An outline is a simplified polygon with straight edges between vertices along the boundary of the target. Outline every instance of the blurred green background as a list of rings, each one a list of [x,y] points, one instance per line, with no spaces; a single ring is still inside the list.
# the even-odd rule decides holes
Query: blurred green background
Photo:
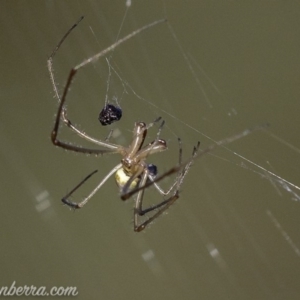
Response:
[[[112,178],[83,210],[73,213],[61,205],[60,199],[92,170],[99,169],[98,173],[74,196],[74,201],[84,197],[110,169],[118,163],[120,158],[112,155],[96,158],[67,152],[52,146],[50,136],[57,107],[47,68],[47,58],[61,37],[82,14],[85,18],[63,45],[54,61],[55,74],[61,90],[72,67],[116,41],[126,9],[125,1],[1,1],[0,21],[1,65],[0,81],[1,113],[0,123],[1,155],[0,189],[1,201],[0,222],[1,226],[0,287],[9,286],[16,280],[16,286],[77,286],[80,299],[290,299],[299,299],[300,254],[299,219],[300,207],[298,190],[234,154],[237,153],[289,181],[299,186],[300,147],[299,132],[300,3],[288,1],[134,1],[128,10],[120,35],[123,36],[152,21],[167,17],[170,23],[154,27],[125,43],[113,53],[111,63],[123,80],[113,72],[108,94],[112,103],[116,97],[123,110],[123,119],[109,128],[101,127],[97,119],[106,95],[108,68],[104,59],[79,71],[68,96],[68,107],[71,120],[92,136],[103,139],[112,127],[120,133],[115,142],[126,145],[130,142],[134,122],[141,121],[148,123],[161,116],[167,121],[162,136],[168,142],[169,150],[152,158],[161,173],[174,165],[178,156],[177,135],[182,138],[185,158],[189,157],[193,146],[200,139],[202,150],[216,140],[232,136],[250,127],[267,122],[272,126],[265,131],[258,131],[227,146],[231,151],[221,148],[197,160],[184,182],[180,199],[168,212],[142,233],[134,233],[132,223],[133,200],[122,202]],[[64,129],[62,138],[84,145],[75,135]],[[148,204],[161,199],[154,189],[146,194]],[[126,82],[133,88],[126,94],[123,87]],[[153,138],[157,132],[155,128],[148,133]],[[189,59],[192,72],[185,58]]]

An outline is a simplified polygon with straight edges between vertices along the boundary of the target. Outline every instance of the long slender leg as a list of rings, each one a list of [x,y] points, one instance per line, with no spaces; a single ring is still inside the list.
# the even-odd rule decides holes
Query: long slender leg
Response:
[[[176,185],[176,189],[172,195],[167,199],[155,205],[145,209],[142,208],[142,203],[145,189],[144,188],[139,191],[137,196],[135,208],[134,213],[134,230],[139,232],[143,230],[144,228],[165,211],[179,198],[179,189],[183,182],[184,178],[187,174],[191,166],[199,148],[200,144],[199,142],[193,149],[192,157],[189,162],[181,171],[179,168],[179,173],[175,181],[171,186],[167,192],[165,192],[159,187],[155,186],[161,194],[166,195],[170,194]],[[140,224],[138,224],[139,216],[144,215],[154,210],[158,211],[148,219]],[[140,187],[145,186],[148,178],[150,178],[148,170],[145,170],[140,182]],[[181,141],[182,140],[178,139],[179,145],[179,166],[182,162],[182,152]]]
[[[160,202],[160,207],[163,206],[162,208],[158,210],[155,214],[148,219],[146,220],[142,223],[138,225],[136,222],[134,225],[134,230],[138,232],[139,232],[146,228],[145,227],[167,210],[179,197],[179,193],[177,191],[177,193],[173,195],[173,196],[166,200],[161,203]],[[151,210],[157,209],[157,207],[155,207]],[[135,212],[135,216],[139,213]]]
[[[195,156],[189,159],[185,162],[170,169],[161,175],[157,177],[153,181],[149,180],[144,186],[140,186],[137,188],[130,191],[126,194],[122,196],[122,199],[125,200],[129,198],[133,195],[139,192],[140,190],[145,189],[167,177],[181,170],[182,170],[184,176],[185,176],[194,160],[200,158],[204,155],[213,151],[220,146],[224,146],[242,138],[252,133],[253,131],[260,130],[267,128],[270,125],[267,123],[265,124],[259,125],[252,128],[247,129],[237,134],[227,138],[218,141],[203,150],[199,153],[196,153]],[[194,147],[197,149],[198,146]]]
[[[67,37],[71,32],[79,23],[83,18],[82,16],[67,32],[60,41],[55,48],[50,56],[48,60],[48,69],[50,76],[55,95],[59,102],[59,107],[54,128],[51,134],[51,139],[54,144],[61,147],[69,150],[83,153],[96,154],[103,154],[108,152],[112,152],[118,148],[116,145],[110,143],[97,140],[89,136],[85,133],[80,130],[73,125],[66,115],[66,109],[64,105],[67,93],[72,81],[73,76],[76,74],[76,70],[72,69],[69,74],[68,81],[64,89],[62,100],[59,94],[55,80],[53,68],[53,59],[62,44]],[[101,146],[105,147],[112,150],[100,150],[84,148],[75,146],[58,140],[57,137],[60,119],[72,130],[76,132],[80,136],[84,138],[89,141]]]
[[[85,17],[81,16],[77,22],[70,28],[59,42],[49,57],[47,63],[49,73],[53,89],[55,93],[55,95],[58,101],[60,102],[60,98],[59,94],[55,80],[53,68],[53,59],[62,44],[68,36],[78,25],[82,20]]]
[[[177,176],[174,181],[172,185],[166,191],[161,188],[160,185],[155,182],[154,183],[155,188],[157,189],[159,193],[165,196],[167,196],[174,188],[177,184],[181,173],[179,169]],[[179,156],[178,165],[181,165],[182,163],[182,142],[180,138],[178,138],[179,150]],[[150,181],[155,181],[155,177],[154,177],[149,174],[149,177]],[[199,146],[200,145],[196,146],[199,147]]]
[[[126,36],[118,40],[113,44],[95,55],[85,60],[74,68],[78,69],[90,63],[95,62],[100,58],[112,51],[120,45],[130,39],[139,34],[143,31],[151,28],[157,25],[162,23],[167,22],[167,19],[159,19],[161,20],[157,20],[138,29],[132,32]]]
[[[101,154],[118,150],[118,146],[107,142],[103,142],[95,139],[89,136],[85,133],[80,130],[73,125],[66,115],[66,108],[64,107],[64,103],[69,89],[74,77],[79,69],[90,63],[94,62],[111,51],[112,51],[121,44],[138,34],[145,30],[150,28],[158,24],[166,21],[165,19],[156,21],[141,28],[135,31],[114,43],[114,44],[95,55],[85,60],[70,71],[67,82],[64,89],[62,98],[60,98],[54,76],[53,67],[53,59],[55,55],[64,41],[71,32],[79,23],[83,18],[82,16],[68,31],[63,37],[53,51],[48,60],[48,69],[50,74],[50,78],[52,83],[55,94],[60,103],[55,123],[54,128],[51,134],[51,139],[54,145],[73,151],[85,153],[97,154]],[[91,149],[83,148],[71,145],[67,143],[61,141],[57,138],[60,119],[72,130],[85,139],[97,144],[106,148],[111,149],[110,151],[98,151]]]
[[[58,113],[57,111],[56,119],[53,130],[51,134],[51,139],[54,145],[59,146],[66,149],[77,152],[93,154],[102,154],[110,152],[118,152],[119,146],[106,142],[99,141],[95,139],[90,137],[73,126],[71,122],[66,118],[66,111],[64,107],[64,103],[66,99],[67,92],[70,86],[72,79],[76,72],[74,74],[73,68],[69,75],[67,83],[65,87],[63,95],[59,104]],[[78,135],[94,143],[109,149],[89,149],[71,145],[65,142],[60,141],[57,137],[61,118],[67,126],[74,130]]]
[[[194,146],[191,159],[189,161],[184,167],[180,173],[178,177],[176,187],[176,191],[178,191],[183,182],[184,179],[192,165],[198,153],[199,148],[200,146],[200,142],[198,142],[196,146]]]
[[[184,164],[181,163],[180,165],[172,168],[168,171],[153,180],[148,181],[144,179],[141,181],[139,187],[122,196],[126,199],[132,196],[133,194],[138,193],[135,207],[134,216],[134,231],[141,231],[156,218],[169,208],[179,197],[179,189],[192,164],[196,158],[198,158],[207,153],[212,152],[216,147],[223,146],[248,135],[254,131],[263,129],[269,126],[269,124],[264,124],[248,129],[247,129],[240,133],[225,139],[219,141],[203,150],[199,155],[198,153],[200,142],[194,147],[192,157]],[[144,192],[145,189],[153,184],[174,173],[178,172],[180,170],[180,174],[177,181],[175,181],[176,189],[172,196],[158,204],[147,209],[142,209],[142,204]],[[158,208],[158,211],[148,219],[140,224],[138,224],[138,216],[143,215]]]
[[[188,172],[193,162],[196,157],[200,146],[200,142],[198,142],[196,146],[194,146],[191,159],[189,161],[183,168],[181,171],[179,168],[178,174],[174,182],[169,188],[167,191],[164,191],[155,181],[156,180],[152,178],[150,179],[154,181],[154,186],[162,195],[166,196],[169,195],[172,190],[176,187],[176,190],[174,194],[178,191],[184,180],[184,179]],[[179,159],[179,165],[181,165],[182,157],[182,149],[180,145],[180,149],[179,154],[180,152]],[[181,143],[180,139],[179,142]]]
[[[95,170],[88,175],[82,180],[67,194],[62,198],[62,202],[66,205],[67,205],[73,208],[77,208],[78,204],[71,201],[68,198],[80,187],[92,176],[99,171],[97,170]]]
[[[134,214],[134,231],[139,232],[143,230],[149,224],[155,219],[159,216],[171,206],[179,197],[178,189],[170,198],[169,198],[163,201],[158,204],[143,210],[142,206],[143,198],[145,189],[141,189],[138,193],[137,198],[135,203]],[[149,218],[143,222],[139,224],[139,216],[142,216],[154,210],[158,210],[156,213]],[[148,176],[147,172],[149,171],[147,170],[146,169],[141,179],[140,184],[142,186],[144,186],[147,180]]]
[[[77,209],[82,208],[96,193],[111,176],[120,168],[121,168],[122,164],[120,163],[111,170],[102,180],[92,192],[79,203],[72,202],[68,199],[67,198],[73,194],[87,179],[93,175],[96,171],[95,171],[90,174],[77,185],[75,185],[77,186],[63,198],[62,197],[62,202],[72,208]]]

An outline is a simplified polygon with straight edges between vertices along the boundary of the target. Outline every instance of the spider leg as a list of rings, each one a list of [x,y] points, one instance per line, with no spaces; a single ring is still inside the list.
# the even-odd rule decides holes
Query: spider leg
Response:
[[[54,89],[55,95],[57,98],[60,103],[60,98],[59,94],[55,80],[53,68],[53,59],[59,49],[64,41],[73,30],[74,29],[75,29],[82,20],[85,17],[81,16],[77,22],[70,28],[59,42],[49,57],[47,61],[47,64],[50,77],[53,89]]]
[[[117,152],[120,147],[111,143],[99,141],[89,136],[75,127],[71,122],[66,116],[66,109],[64,105],[68,91],[70,87],[72,81],[77,71],[73,68],[70,72],[67,82],[64,89],[63,95],[60,101],[58,111],[56,117],[55,123],[51,135],[51,139],[54,145],[61,147],[65,149],[77,152],[92,154],[102,154],[110,152]],[[57,138],[60,122],[61,119],[68,127],[74,131],[80,136],[100,146],[104,147],[109,149],[90,149],[77,146],[61,141]]]
[[[62,44],[67,37],[71,32],[79,23],[83,18],[82,16],[67,32],[60,41],[57,45],[48,59],[48,69],[50,76],[51,81],[55,94],[55,95],[59,102],[59,106],[54,127],[51,134],[51,139],[54,145],[60,146],[65,149],[77,152],[92,154],[103,154],[109,152],[114,152],[114,150],[118,149],[118,146],[107,142],[103,142],[89,136],[85,133],[72,124],[72,123],[67,117],[66,107],[64,105],[68,91],[71,85],[73,78],[77,72],[76,68],[71,69],[69,74],[68,79],[63,92],[62,98],[60,97],[55,80],[53,68],[53,61],[54,57]],[[104,147],[110,149],[108,150],[91,149],[75,146],[65,142],[60,141],[57,137],[60,123],[61,119],[65,124],[68,127],[80,136],[85,139],[96,144]]]
[[[178,172],[179,172],[175,181],[171,186],[167,192],[165,192],[157,185],[155,181],[149,173],[149,169],[145,169],[139,184],[139,190],[135,204],[134,213],[134,230],[138,232],[142,231],[149,224],[158,217],[172,205],[179,197],[179,189],[182,184],[184,179],[188,172],[199,149],[200,143],[199,141],[193,149],[192,157],[183,169],[179,169]],[[172,190],[176,187],[176,189],[170,197],[155,205],[148,208],[144,209],[142,207],[143,198],[146,184],[148,178],[153,181],[155,186],[160,193],[166,196],[170,194]],[[144,215],[154,210],[158,210],[152,216],[140,224],[139,223],[139,217]],[[181,165],[182,159],[182,152],[181,141],[182,140],[178,139],[179,145],[179,165]]]
[[[65,149],[77,152],[92,154],[102,154],[110,152],[120,152],[117,150],[121,148],[116,145],[108,142],[103,142],[95,139],[91,137],[73,125],[66,115],[66,109],[64,105],[68,91],[70,87],[74,77],[79,69],[83,67],[88,64],[96,61],[103,56],[112,51],[121,44],[126,41],[143,31],[152,27],[158,24],[166,21],[165,19],[156,21],[141,28],[132,32],[132,33],[119,40],[112,45],[95,55],[85,60],[70,71],[67,82],[64,89],[62,98],[60,98],[54,76],[53,65],[53,59],[60,47],[67,37],[72,31],[80,22],[83,18],[82,16],[67,32],[60,41],[55,48],[50,56],[48,60],[48,69],[53,88],[56,96],[59,102],[59,106],[54,127],[51,135],[51,139],[54,145],[61,147]],[[58,133],[59,125],[61,119],[66,125],[68,127],[80,136],[85,139],[98,145],[108,148],[108,150],[104,150],[90,149],[71,145],[65,142],[60,141],[57,137]]]
[[[224,139],[218,141],[214,141],[214,143],[203,150],[199,153],[196,153],[195,156],[180,165],[173,167],[161,175],[157,177],[153,180],[150,179],[144,186],[140,186],[130,191],[126,194],[122,196],[122,199],[125,200],[129,198],[133,195],[139,192],[140,190],[145,189],[167,177],[181,170],[182,170],[184,177],[195,159],[199,159],[204,155],[213,151],[218,147],[222,146],[226,149],[224,146],[249,135],[254,131],[259,130],[263,130],[269,126],[269,124],[265,123],[245,130],[237,134]],[[199,141],[195,149],[197,150],[199,144],[200,144]]]
[[[269,126],[269,124],[264,124],[248,129],[247,129],[240,133],[228,138],[219,141],[203,150],[199,155],[198,152],[200,145],[200,141],[193,149],[192,157],[182,167],[182,153],[181,142],[179,138],[179,165],[170,169],[159,177],[155,178],[152,177],[148,174],[147,178],[146,177],[145,173],[141,180],[138,188],[123,196],[129,197],[133,195],[134,193],[138,193],[134,213],[134,230],[138,232],[142,231],[149,224],[156,218],[169,208],[179,197],[179,189],[182,184],[184,179],[188,172],[195,159],[200,157],[205,154],[211,152],[216,148],[220,146],[223,146],[248,135],[254,131],[263,129]],[[158,204],[147,209],[142,209],[142,205],[144,190],[153,184],[154,184],[158,191],[164,195],[168,195],[173,189],[176,185],[176,189],[172,195],[167,199],[163,201]],[[179,173],[175,182],[167,192],[164,192],[156,183],[166,177],[176,172],[180,172]],[[147,220],[138,225],[138,217],[143,215],[154,210],[157,209],[159,210]],[[149,178],[151,180],[149,182],[145,179]]]
[[[150,209],[143,210],[140,212],[135,209],[134,214],[134,231],[139,232],[145,229],[145,227],[167,210],[179,197],[179,193],[177,192],[169,198],[170,199],[165,200],[157,205],[149,208]],[[154,210],[157,209],[159,210],[152,216],[140,224],[136,223],[138,222],[138,216],[140,215],[144,215],[144,214],[153,210]],[[162,208],[158,209],[158,208],[162,206],[164,206]]]
[[[155,178],[153,175],[152,177],[149,173],[149,177],[150,181],[152,181],[155,183],[153,183],[155,187],[158,191],[159,193],[165,196],[167,196],[174,188],[178,183],[180,176],[181,173],[179,169],[178,171],[178,174],[172,185],[169,187],[167,191],[163,190],[160,186],[160,185],[155,182]],[[180,138],[178,138],[179,150],[179,158],[178,165],[182,165],[182,142]],[[197,148],[199,148],[200,143],[198,142]],[[177,189],[179,188],[178,186]]]
[[[62,198],[62,202],[66,205],[67,205],[75,209],[75,208],[79,208],[77,203],[75,203],[69,200],[68,198],[81,186],[92,176],[99,171],[97,170],[95,170],[88,175],[82,180],[66,195]]]
[[[134,231],[139,232],[145,229],[146,226],[159,216],[171,206],[179,197],[178,189],[170,198],[169,198],[163,201],[156,205],[150,207],[146,209],[143,209],[142,206],[143,198],[145,189],[141,187],[143,187],[147,181],[148,175],[149,170],[145,170],[141,179],[140,183],[140,187],[142,188],[138,193],[137,198],[135,202],[134,213]],[[139,224],[139,217],[145,215],[145,214],[158,209],[158,211],[153,215],[149,218],[143,222]]]
[[[200,142],[198,141],[197,145],[193,147],[192,157],[190,159],[185,165],[183,169],[180,172],[177,178],[176,183],[176,192],[177,192],[182,184],[184,179],[192,165],[196,157],[197,157],[200,145]],[[180,153],[182,153],[182,149],[180,149]],[[181,162],[181,157],[180,160]]]
[[[94,189],[91,193],[80,202],[78,203],[73,202],[68,199],[82,184],[94,174],[98,171],[94,171],[85,178],[69,192],[66,196],[62,198],[62,202],[67,205],[74,209],[78,209],[83,207],[96,193],[112,175],[123,165],[120,163],[111,170]]]
[[[95,55],[85,60],[74,68],[78,69],[90,63],[95,62],[100,58],[104,56],[108,53],[112,51],[120,45],[126,41],[141,33],[141,32],[159,24],[167,21],[167,19],[159,19],[161,20],[157,20],[138,29],[132,32],[126,36],[118,40],[113,44]]]

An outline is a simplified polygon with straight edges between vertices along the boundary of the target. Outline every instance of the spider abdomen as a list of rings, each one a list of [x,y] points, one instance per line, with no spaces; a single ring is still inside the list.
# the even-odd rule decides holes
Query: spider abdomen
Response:
[[[124,187],[131,177],[125,172],[124,168],[120,168],[115,174],[115,179],[118,186],[121,190]],[[139,178],[135,178],[130,185],[129,188],[131,190],[137,187],[137,185],[140,179]]]

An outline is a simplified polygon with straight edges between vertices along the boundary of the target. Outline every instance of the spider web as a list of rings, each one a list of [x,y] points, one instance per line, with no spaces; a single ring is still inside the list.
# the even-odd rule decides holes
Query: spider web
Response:
[[[128,110],[127,106],[135,105],[133,106],[142,105],[136,110],[140,113],[146,109],[148,117],[148,122],[159,116],[172,121],[175,123],[178,131],[178,125],[184,136],[197,136],[201,140],[206,139],[211,144],[217,143],[218,139],[212,137],[201,130],[189,122],[187,118],[182,118],[171,112],[167,109],[172,106],[172,101],[163,96],[163,100],[166,104],[164,107],[160,101],[155,101],[142,95],[133,86],[122,74],[117,65],[112,66],[113,54],[111,52],[106,60],[108,72],[108,77],[106,86],[107,90],[104,100]],[[172,51],[180,57],[181,55],[181,63],[185,64],[185,69],[189,73],[190,80],[198,92],[197,99],[191,100],[200,103],[210,109],[218,110],[219,101],[227,101],[219,89],[214,82],[203,69],[200,63],[195,58],[191,52],[187,52],[178,37],[170,21],[166,24],[169,36],[173,41],[172,49],[165,50],[168,52]],[[222,148],[229,152],[230,155],[238,158],[238,162],[233,159],[228,159],[210,152],[209,155],[216,157],[214,158],[225,160],[239,168],[243,168],[256,174],[262,179],[266,179],[272,183],[278,194],[283,190],[291,195],[291,200],[300,201],[299,186],[272,170],[272,162],[267,161],[267,166],[264,166],[238,152],[230,149],[228,145],[223,145]],[[266,119],[263,124],[248,124],[253,127],[243,128],[252,130],[254,125],[260,129],[261,125],[261,134],[265,135],[264,139],[270,139],[277,142],[295,152],[300,154],[300,149],[272,132],[272,128],[265,128]],[[227,109],[224,113],[230,121],[238,113],[234,107],[229,107],[231,103],[226,103]],[[170,125],[166,125],[172,140],[180,135]],[[189,104],[183,103],[189,118],[190,110],[193,110],[193,105],[197,107],[197,104]],[[229,136],[224,136],[225,140],[241,133],[237,132]],[[122,29],[121,24],[116,40],[117,41]],[[149,61],[152,59],[148,49],[147,53]],[[122,24],[126,19],[127,9]],[[149,119],[150,111],[153,117]],[[253,132],[254,135],[259,133]],[[148,62],[148,66],[152,63]],[[112,83],[113,87],[109,87]],[[128,4],[127,8],[131,7]],[[165,11],[166,16],[168,11]],[[118,131],[115,135],[117,137]]]
[[[2,268],[6,274],[1,286],[20,285],[53,287],[76,286],[83,299],[200,299],[265,300],[298,299],[300,270],[299,207],[299,77],[299,1],[267,1],[190,1],[149,0],[131,1],[100,0],[66,1],[3,1],[1,35],[3,56],[1,135],[2,174],[1,187]],[[113,178],[106,183],[84,209],[75,213],[69,212],[59,200],[94,169],[99,171],[73,195],[76,202],[84,198],[121,159],[116,154],[96,158],[57,149],[51,144],[49,136],[55,117],[57,101],[53,95],[46,66],[47,57],[60,38],[82,14],[85,18],[63,44],[54,61],[54,73],[61,93],[71,68],[144,25],[166,17],[168,22],[154,27],[127,41],[106,56],[78,71],[67,97],[68,115],[73,123],[96,139],[103,139],[114,129],[111,141],[125,146],[131,142],[134,122],[142,121],[148,124],[160,116],[166,121],[161,136],[168,143],[168,150],[148,157],[147,162],[156,164],[160,175],[178,163],[178,136],[182,139],[184,161],[190,157],[193,146],[199,141],[201,150],[262,124],[270,123],[269,127],[249,134],[197,158],[181,188],[179,200],[148,229],[136,235],[132,229],[132,210],[134,199],[122,202]],[[99,124],[98,115],[106,100],[121,107],[124,115],[120,121],[104,127]],[[68,130],[65,126],[61,126],[60,139],[79,145],[93,147]],[[145,205],[158,203],[162,198],[153,187],[145,190]],[[146,143],[155,139],[158,124],[149,129]],[[161,184],[166,188],[174,178],[168,177]]]
[[[121,106],[125,118],[119,124],[113,125],[114,131],[114,137],[121,144],[129,141],[134,121],[144,121],[148,123],[160,116],[166,120],[165,135],[170,149],[175,149],[167,159],[169,168],[177,161],[177,137],[181,137],[184,144],[184,158],[189,157],[192,147],[200,140],[202,150],[220,140],[233,137],[245,130],[269,122],[267,114],[255,111],[256,107],[261,107],[263,103],[255,102],[252,107],[244,99],[234,99],[235,95],[229,95],[227,90],[223,91],[209,73],[205,69],[200,55],[196,55],[199,45],[193,45],[194,40],[182,41],[173,25],[175,21],[169,16],[170,10],[166,3],[162,2],[163,17],[169,19],[168,23],[151,28],[149,32],[143,33],[109,54],[106,59],[93,64],[94,69],[102,79],[102,87],[106,90],[104,99],[110,103]],[[298,147],[290,142],[272,129],[274,126],[271,121],[271,127],[251,133],[251,136],[240,139],[237,144],[246,147],[245,151],[232,150],[230,143],[207,155],[216,163],[222,161],[232,165],[236,168],[255,174],[267,186],[271,185],[279,197],[286,192],[291,200],[299,201],[300,196],[299,192],[300,188],[294,178],[284,174],[289,170],[287,163],[281,173],[278,169],[278,157],[283,153],[292,153],[297,159],[300,151]],[[131,12],[135,7],[128,4],[126,11],[115,36],[115,41],[122,37],[127,23],[134,23],[137,15]],[[101,47],[95,27],[89,25],[89,36],[94,45]],[[265,151],[264,157],[261,151],[263,147],[267,148],[266,141],[273,145],[271,149],[278,149],[278,156],[272,159],[271,151]],[[89,103],[93,110],[99,109],[99,95],[95,95]],[[78,76],[95,77],[93,73],[89,75],[88,70],[93,68],[85,67]],[[78,121],[79,126],[87,126],[86,122],[80,121],[81,107],[79,113],[74,119]],[[91,96],[83,93],[81,88],[71,88],[82,93],[82,98]],[[138,64],[143,66],[144,72],[135,69]],[[194,169],[200,168],[201,162],[197,161]],[[93,99],[97,98],[97,106],[92,106]],[[243,106],[253,111],[250,116]],[[128,52],[128,48],[133,49],[134,53]],[[165,165],[161,171],[168,170]],[[166,73],[168,69],[172,69],[171,73]],[[197,176],[193,170],[193,176]],[[77,80],[82,81],[83,77]]]
[[[135,3],[127,7],[124,15],[115,26],[109,45],[139,27],[161,18],[167,18],[169,22],[152,28],[122,45],[97,62],[81,70],[70,93],[70,98],[77,94],[79,99],[90,99],[81,106],[69,104],[70,114],[90,135],[103,137],[101,133],[114,128],[113,142],[126,145],[131,141],[133,124],[137,121],[151,122],[160,116],[166,121],[162,136],[168,142],[169,151],[149,158],[149,162],[157,164],[160,175],[178,162],[178,137],[182,138],[184,160],[190,157],[193,146],[200,140],[202,150],[219,141],[229,139],[248,129],[270,122],[270,127],[257,130],[235,142],[220,146],[196,160],[183,185],[178,204],[170,209],[169,218],[157,222],[172,222],[162,225],[184,238],[187,231],[191,232],[190,236],[200,240],[217,266],[217,275],[223,274],[238,295],[244,295],[239,289],[238,267],[233,267],[229,253],[234,252],[261,292],[268,294],[267,290],[285,282],[283,273],[275,274],[271,273],[277,255],[268,257],[268,243],[283,241],[286,248],[284,253],[291,253],[299,259],[299,241],[294,230],[298,216],[300,195],[299,179],[299,147],[293,128],[298,129],[292,110],[281,103],[283,97],[276,85],[280,80],[275,72],[278,68],[283,75],[287,70],[276,59],[283,58],[281,51],[276,52],[275,33],[264,36],[274,48],[270,48],[255,31],[256,23],[270,31],[269,23],[264,24],[262,15],[252,27],[242,22],[236,28],[228,25],[221,6],[209,8],[213,16],[218,16],[218,22],[212,17],[205,16],[195,9],[194,18],[187,18],[166,1],[160,3],[160,12],[156,11],[146,20],[142,20],[147,13]],[[92,47],[84,50],[85,58],[104,48],[100,28],[86,20],[88,26],[81,26],[76,35],[85,40],[78,44],[87,44]],[[106,101],[121,106],[124,118],[107,129],[96,127],[97,115]],[[144,250],[143,258],[156,276],[161,276],[163,268],[153,253],[153,249],[138,245]],[[146,194],[148,206],[161,200],[155,192]],[[289,120],[280,121],[285,109],[289,112]],[[156,129],[149,130],[149,142],[155,137]],[[165,188],[172,180],[167,178],[162,184]],[[111,166],[110,158],[100,164]],[[284,81],[287,86],[294,88],[293,82]],[[251,14],[247,14],[245,9],[242,13],[252,21]],[[267,233],[281,236],[268,239]],[[244,253],[248,258],[246,262],[241,259]],[[222,232],[217,239],[213,232]],[[248,257],[253,254],[256,258],[252,260]],[[268,9],[262,6],[262,13]],[[181,28],[186,21],[189,25]],[[245,278],[242,286],[247,286]],[[178,14],[183,19],[177,20]],[[178,275],[178,282],[183,279]],[[83,100],[73,100],[77,103]],[[151,230],[155,230],[156,223]]]

